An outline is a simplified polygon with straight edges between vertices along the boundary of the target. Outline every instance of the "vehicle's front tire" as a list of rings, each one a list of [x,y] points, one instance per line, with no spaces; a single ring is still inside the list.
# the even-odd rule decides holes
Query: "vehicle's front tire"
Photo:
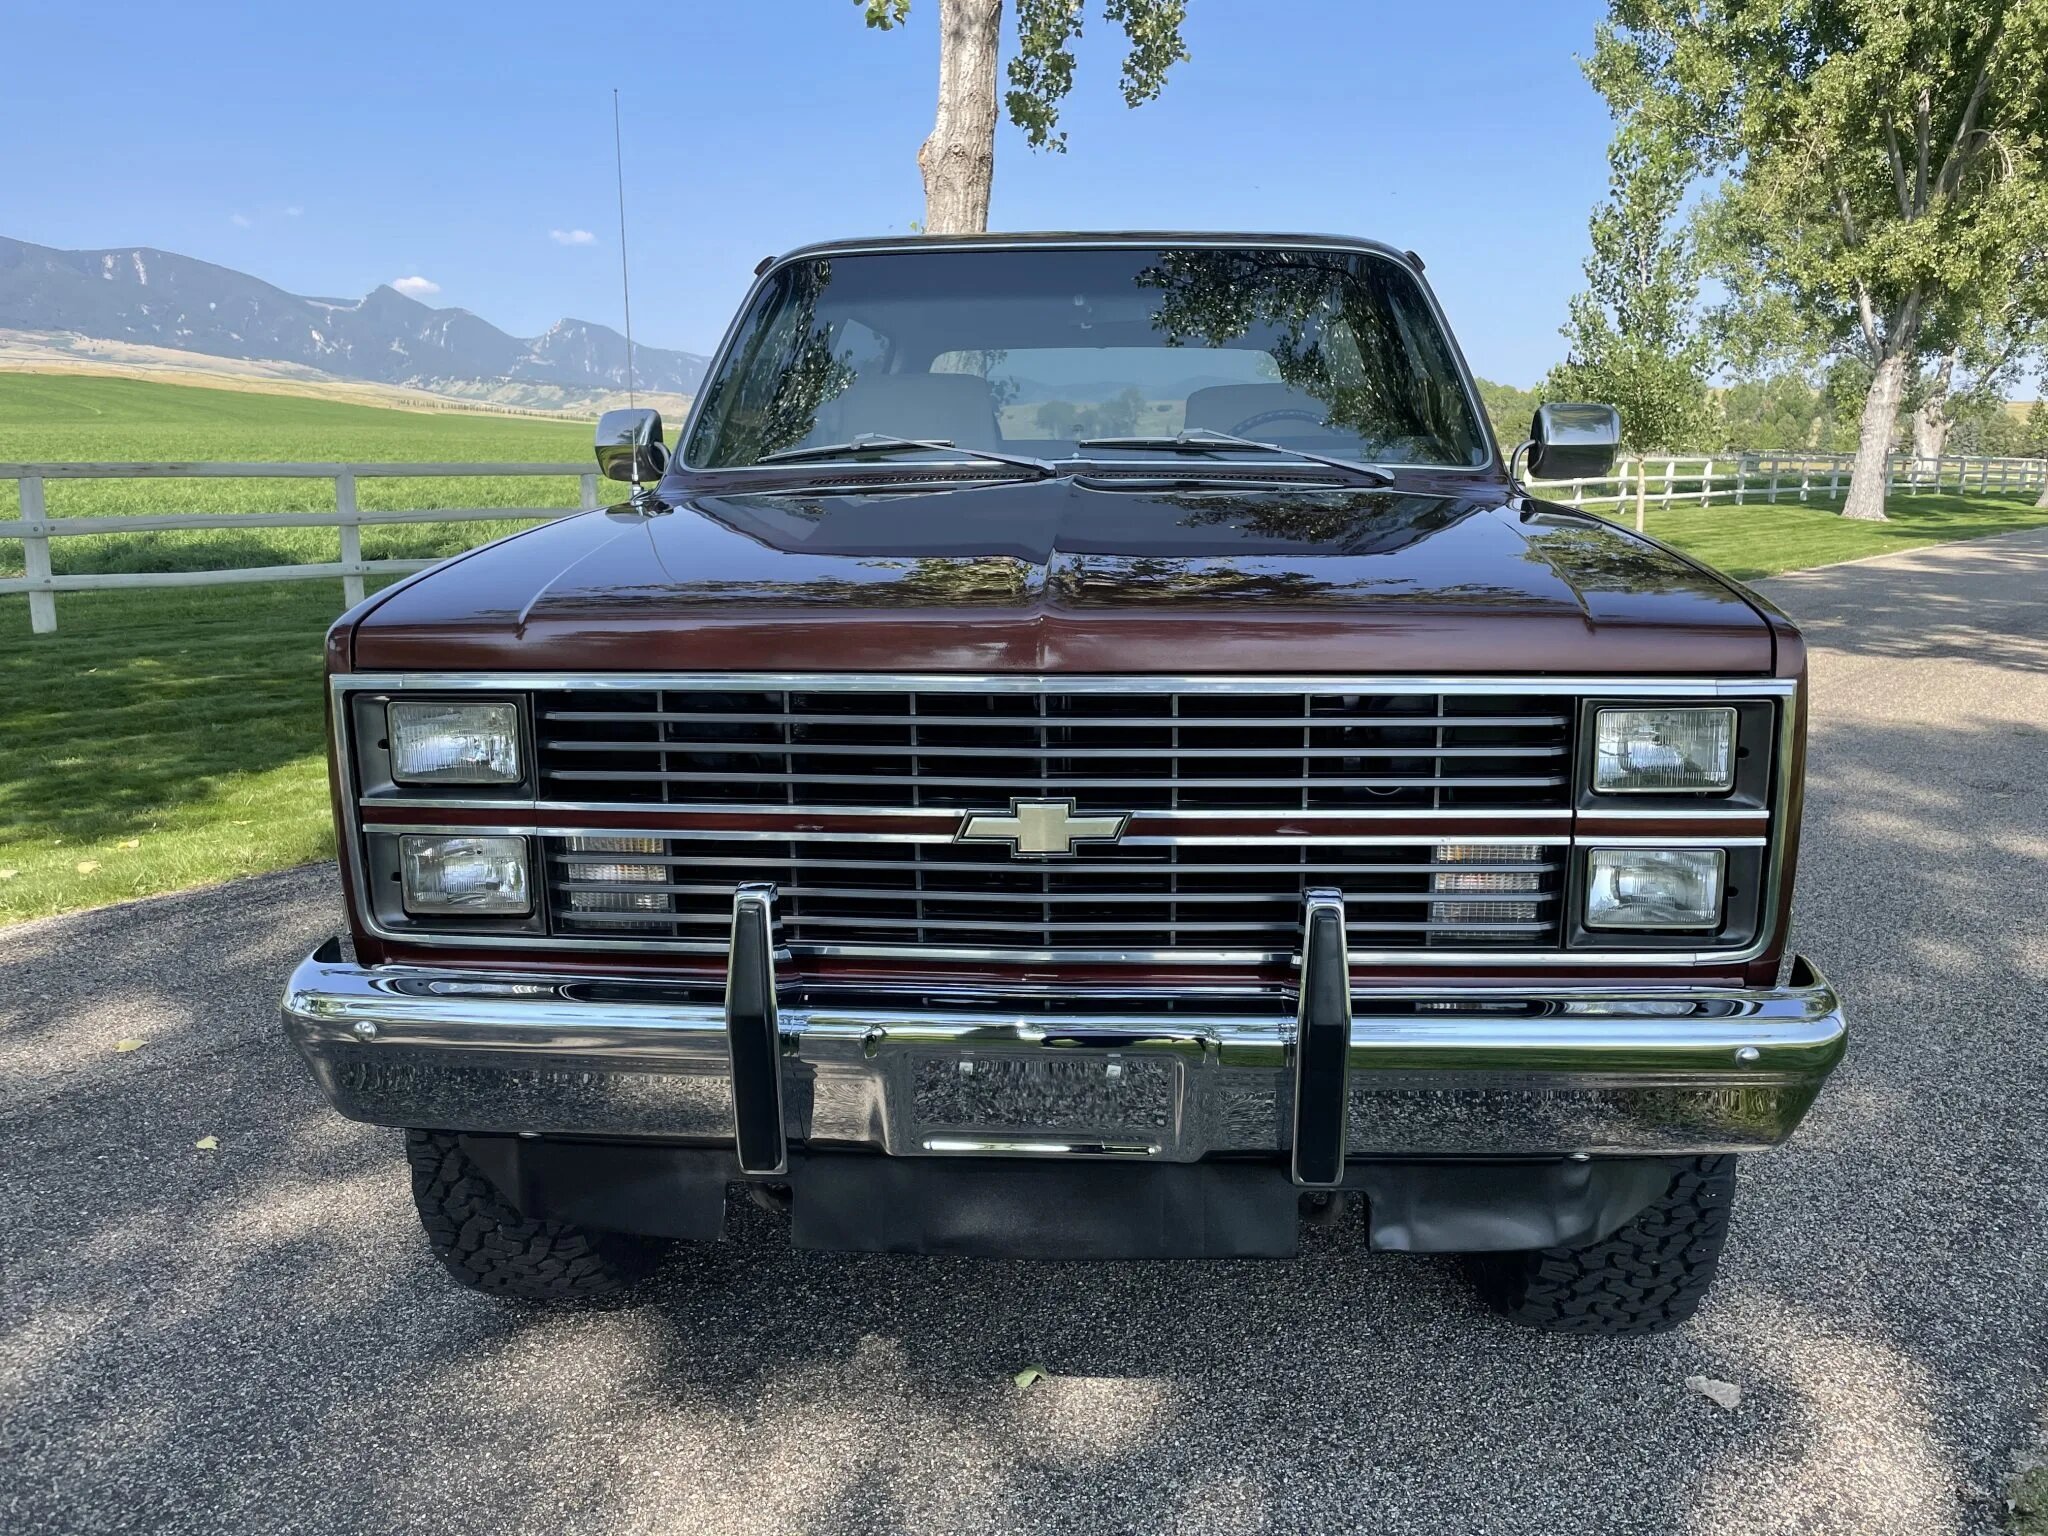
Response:
[[[1692,1318],[1713,1283],[1727,1232],[1734,1189],[1734,1155],[1677,1159],[1667,1192],[1616,1233],[1589,1246],[1473,1256],[1469,1264],[1482,1295],[1502,1313],[1521,1324],[1545,1330],[1621,1336],[1654,1334],[1675,1328]]]
[[[425,1234],[437,1258],[459,1284],[496,1296],[542,1302],[576,1301],[611,1295],[642,1280],[659,1265],[666,1245],[651,1239],[523,1216],[463,1150],[455,1133],[408,1129],[406,1143],[414,1199]]]

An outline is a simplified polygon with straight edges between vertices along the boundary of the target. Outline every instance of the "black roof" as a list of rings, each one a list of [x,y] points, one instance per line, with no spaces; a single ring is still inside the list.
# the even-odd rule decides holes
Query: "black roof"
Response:
[[[840,239],[806,244],[764,261],[756,271],[763,272],[792,260],[836,254],[894,251],[926,251],[968,248],[1081,247],[1233,246],[1355,250],[1376,253],[1422,268],[1420,257],[1378,241],[1350,236],[1299,233],[1179,231],[1078,231],[1070,232],[1000,232],[940,236],[902,235]]]

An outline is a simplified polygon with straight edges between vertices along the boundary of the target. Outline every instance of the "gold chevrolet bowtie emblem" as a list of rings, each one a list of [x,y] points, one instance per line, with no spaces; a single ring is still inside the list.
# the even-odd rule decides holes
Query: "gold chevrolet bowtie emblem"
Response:
[[[1128,814],[1084,816],[1077,814],[1075,800],[1012,799],[1010,813],[976,813],[967,817],[957,836],[960,841],[1002,841],[1010,843],[1013,857],[1064,857],[1073,855],[1075,844],[1082,841],[1115,841],[1120,838],[1129,819]]]

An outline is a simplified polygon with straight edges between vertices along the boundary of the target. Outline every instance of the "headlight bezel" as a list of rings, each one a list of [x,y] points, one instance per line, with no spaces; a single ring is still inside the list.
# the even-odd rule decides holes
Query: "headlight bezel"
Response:
[[[531,698],[523,693],[491,691],[463,692],[370,690],[351,695],[347,714],[351,752],[360,795],[367,800],[518,801],[535,798],[536,749]],[[396,759],[392,710],[400,705],[434,708],[497,707],[512,709],[519,778],[508,780],[468,780],[456,778],[401,780],[395,775]]]
[[[1644,697],[1619,693],[1584,697],[1578,704],[1575,762],[1575,804],[1582,813],[1648,815],[1662,812],[1682,816],[1688,809],[1771,810],[1780,729],[1779,702],[1771,699],[1673,698]],[[1695,709],[1728,710],[1734,714],[1732,781],[1726,790],[1652,788],[1637,790],[1596,789],[1600,717],[1603,712],[1678,712]]]
[[[534,936],[547,933],[547,904],[542,884],[546,877],[545,863],[537,839],[500,830],[445,826],[372,828],[362,833],[362,885],[367,914],[377,930],[396,935],[442,936],[452,938],[487,935]],[[415,911],[408,908],[404,875],[404,843],[409,838],[444,840],[471,838],[511,841],[523,843],[528,909],[522,913],[497,913],[477,910]]]
[[[1572,851],[1564,937],[1566,951],[1671,951],[1740,950],[1759,938],[1767,915],[1764,904],[1769,880],[1768,848],[1759,841],[1688,838],[1591,838]],[[1714,924],[1690,928],[1593,926],[1587,920],[1594,854],[1613,850],[1694,852],[1711,850],[1721,855],[1720,910]]]

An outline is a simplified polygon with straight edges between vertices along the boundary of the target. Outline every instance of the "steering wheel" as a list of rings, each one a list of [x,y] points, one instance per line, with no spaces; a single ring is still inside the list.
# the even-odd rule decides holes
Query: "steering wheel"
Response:
[[[1238,422],[1228,430],[1231,436],[1244,436],[1257,427],[1270,423],[1287,420],[1304,421],[1319,429],[1325,426],[1322,415],[1314,410],[1302,407],[1283,407],[1253,414]]]

